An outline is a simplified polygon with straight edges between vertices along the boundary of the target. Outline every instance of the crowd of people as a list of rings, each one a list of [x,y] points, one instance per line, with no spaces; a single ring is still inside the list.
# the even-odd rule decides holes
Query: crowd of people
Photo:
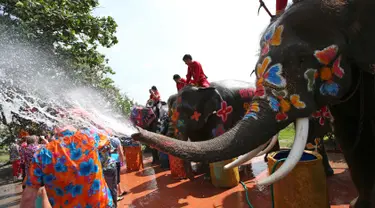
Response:
[[[40,136],[32,135],[22,136],[10,145],[10,159],[13,169],[13,181],[22,180],[22,185],[23,191],[20,208],[40,207],[117,207],[117,202],[122,199],[127,192],[122,190],[120,183],[120,171],[123,166],[125,158],[120,140],[109,132],[105,130],[76,129],[73,127],[69,126],[64,128],[56,128],[52,137],[50,134]],[[192,85],[200,87],[209,87],[209,83],[200,63],[193,60],[191,55],[187,54],[183,56],[183,60],[188,67],[186,79],[182,78],[177,74],[173,76],[178,92],[187,85]],[[158,111],[160,108],[160,95],[156,86],[152,86],[150,90],[150,100]]]
[[[192,56],[189,54],[185,54],[182,59],[184,63],[188,66],[187,72],[186,79],[183,78],[178,74],[173,75],[173,79],[176,83],[177,91],[178,92],[184,87],[187,85],[193,85],[199,87],[209,87],[210,85],[209,81],[206,79],[208,78],[205,74],[201,65],[198,61],[193,60]],[[150,90],[149,91],[150,95],[149,100],[146,102],[151,104],[147,106],[156,107],[156,115],[158,115],[161,104],[160,103],[161,99],[160,94],[156,86],[152,86]]]
[[[22,185],[23,191],[20,208],[42,207],[117,207],[117,201],[122,200],[124,196],[128,192],[122,190],[120,183],[120,172],[125,160],[120,139],[103,130],[94,131],[89,129],[82,129],[78,130],[71,127],[60,129],[56,129],[52,138],[50,135],[40,136],[33,135],[29,136],[23,136],[10,145],[10,159],[13,169],[13,181],[22,180]]]

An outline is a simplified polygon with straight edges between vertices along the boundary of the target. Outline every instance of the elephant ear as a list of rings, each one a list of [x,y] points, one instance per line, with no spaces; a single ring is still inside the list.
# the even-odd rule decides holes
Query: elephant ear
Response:
[[[203,118],[206,122],[210,116],[216,113],[216,112],[220,107],[221,101],[223,100],[222,97],[217,89],[213,87],[209,87],[207,88],[200,88],[198,91],[198,92],[203,94],[203,98],[202,103],[204,111],[202,113],[202,120]]]

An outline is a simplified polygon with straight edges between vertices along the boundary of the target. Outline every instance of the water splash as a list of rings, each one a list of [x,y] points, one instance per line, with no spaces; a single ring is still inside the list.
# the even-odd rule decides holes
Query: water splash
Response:
[[[72,125],[78,127],[97,127],[109,129],[118,134],[129,135],[137,131],[130,123],[113,105],[110,100],[106,100],[102,94],[97,91],[92,87],[82,85],[66,73],[69,70],[59,67],[64,60],[60,60],[55,57],[53,47],[47,54],[46,50],[39,50],[40,46],[15,38],[15,32],[12,28],[0,23],[0,67],[0,105],[7,122],[11,122],[15,115],[25,119],[31,120],[37,123],[42,123],[50,127],[58,125]]]

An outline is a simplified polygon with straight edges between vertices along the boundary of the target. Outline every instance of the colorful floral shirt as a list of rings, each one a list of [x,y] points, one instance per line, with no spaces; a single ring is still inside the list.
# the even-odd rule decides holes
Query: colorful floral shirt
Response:
[[[25,163],[25,159],[24,156],[25,150],[27,146],[27,143],[25,142],[24,141],[21,145],[19,150],[20,154],[21,163],[24,164]]]
[[[9,149],[10,158],[10,162],[14,162],[15,161],[20,160],[20,146],[18,144],[14,143],[12,143]]]
[[[25,168],[25,172],[28,173],[28,170],[33,158],[35,153],[37,152],[40,147],[38,144],[29,144],[24,148],[23,153]]]
[[[117,168],[116,167],[116,163],[117,161],[113,158],[111,156],[111,144],[109,144],[103,148],[99,151],[100,159],[102,166],[104,171]]]
[[[35,155],[29,169],[29,173],[26,181],[26,185],[31,187],[38,188],[44,185],[46,189],[49,201],[54,208],[58,208],[62,207],[66,208],[70,207],[91,208],[110,208],[114,206],[112,197],[105,181],[103,174],[102,167],[99,160],[99,150],[109,144],[107,137],[87,130],[82,130],[77,132],[65,131],[56,136],[56,140],[52,141],[38,151]]]

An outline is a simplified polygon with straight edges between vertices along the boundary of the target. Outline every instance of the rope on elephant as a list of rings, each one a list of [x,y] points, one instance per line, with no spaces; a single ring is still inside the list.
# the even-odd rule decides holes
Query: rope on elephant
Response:
[[[254,207],[251,203],[249,199],[248,191],[247,186],[243,183],[245,182],[240,181],[240,182],[243,187],[245,191],[245,195],[247,203],[250,208],[254,208]],[[285,161],[286,159],[287,158],[282,158],[284,159],[281,159],[277,161],[276,162],[273,166],[272,169],[271,174],[273,174],[276,169],[277,165],[281,162]],[[271,190],[271,194],[272,208],[274,208],[274,195],[273,184],[271,184],[270,188]]]

